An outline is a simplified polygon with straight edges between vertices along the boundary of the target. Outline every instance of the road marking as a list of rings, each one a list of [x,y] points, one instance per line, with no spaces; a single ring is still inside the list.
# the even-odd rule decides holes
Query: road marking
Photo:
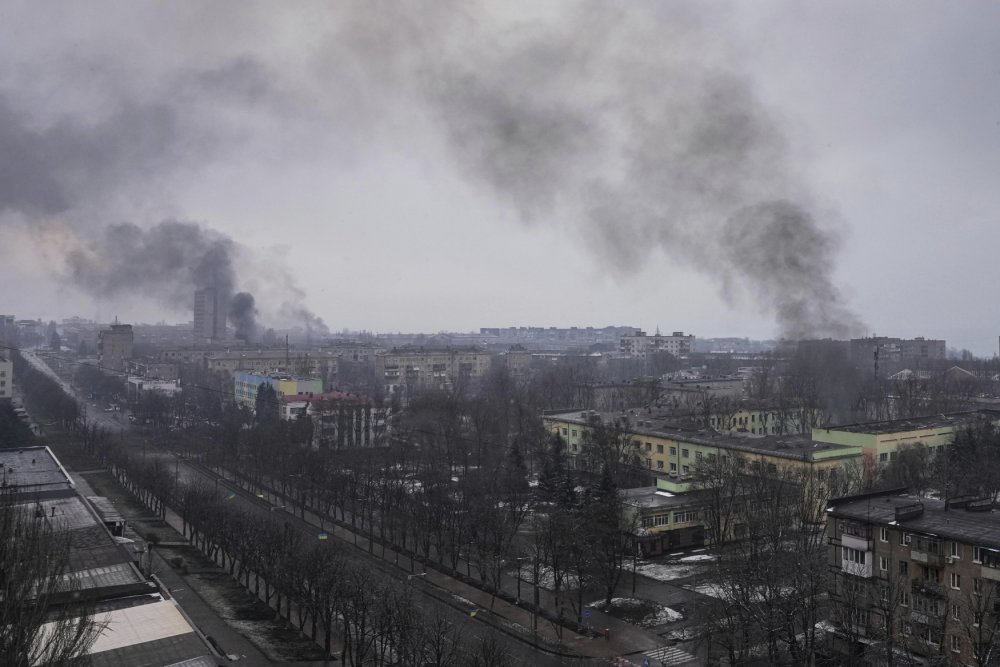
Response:
[[[675,646],[664,646],[644,653],[645,656],[659,661],[664,665],[668,665],[682,663],[696,660],[695,656],[690,654]]]

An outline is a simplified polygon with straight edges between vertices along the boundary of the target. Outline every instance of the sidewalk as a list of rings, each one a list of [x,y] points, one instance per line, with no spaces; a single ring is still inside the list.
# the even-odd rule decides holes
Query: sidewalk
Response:
[[[190,620],[203,635],[212,637],[226,654],[239,656],[237,660],[229,660],[225,657],[215,658],[221,664],[230,664],[249,667],[273,667],[274,663],[266,656],[248,639],[234,629],[212,609],[204,599],[154,549],[153,554],[157,577],[162,581],[170,596],[178,603]],[[94,491],[83,477],[77,472],[70,472],[71,476],[76,484],[81,495],[95,495]],[[327,662],[285,662],[280,664],[290,667],[300,667],[339,664],[335,659]],[[168,524],[178,532],[177,542],[187,543],[180,535],[180,519],[174,514],[175,523],[168,519]],[[168,515],[173,513],[168,510]]]

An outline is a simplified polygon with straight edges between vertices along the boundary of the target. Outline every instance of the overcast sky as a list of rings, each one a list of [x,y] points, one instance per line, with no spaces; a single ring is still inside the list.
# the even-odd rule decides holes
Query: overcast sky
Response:
[[[129,222],[146,231],[167,220],[198,223],[207,239],[231,247],[237,287],[255,293],[264,323],[283,324],[293,303],[309,308],[335,330],[432,331],[515,325],[556,326],[626,324],[712,336],[772,337],[784,333],[928,336],[983,354],[995,353],[1000,326],[996,297],[1000,199],[1000,5],[987,2],[806,2],[674,3],[529,2],[49,3],[33,0],[0,7],[0,312],[43,318],[70,316],[189,321],[189,277],[170,274],[183,260],[137,261],[121,285],[108,283],[132,254],[108,239],[108,227]]]

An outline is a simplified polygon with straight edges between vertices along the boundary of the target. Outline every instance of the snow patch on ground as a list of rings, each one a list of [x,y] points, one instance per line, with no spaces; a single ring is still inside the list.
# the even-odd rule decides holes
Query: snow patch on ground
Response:
[[[728,595],[721,587],[716,584],[710,583],[706,583],[693,586],[684,587],[689,590],[708,596],[714,597],[720,599],[727,599]]]
[[[679,559],[680,562],[710,562],[715,560],[717,558],[713,555],[707,554],[694,554],[696,555],[687,556]]]
[[[691,576],[700,571],[699,565],[693,564],[661,563],[654,562],[640,562],[636,568],[637,572],[647,577],[661,581],[668,581],[685,578]]]
[[[612,598],[610,605],[606,605],[604,600],[597,601],[587,605],[588,607],[602,611],[610,615],[642,628],[651,628],[682,620],[683,616],[680,612],[652,601],[632,598]]]

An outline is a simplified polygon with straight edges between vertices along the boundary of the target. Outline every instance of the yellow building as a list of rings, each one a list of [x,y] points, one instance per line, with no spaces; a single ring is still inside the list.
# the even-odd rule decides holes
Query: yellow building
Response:
[[[639,461],[657,480],[664,490],[678,492],[689,490],[692,476],[698,463],[721,457],[737,455],[773,470],[790,468],[823,476],[830,470],[861,459],[862,446],[848,443],[815,442],[807,436],[795,435],[748,438],[719,433],[712,430],[678,427],[672,418],[638,414],[634,416],[592,411],[575,411],[545,414],[542,421],[547,430],[562,436],[566,443],[567,454],[580,467],[584,467],[584,446],[588,430],[595,422],[612,423],[616,420],[623,420]]]
[[[951,443],[955,433],[978,420],[987,420],[995,424],[1000,422],[1000,410],[981,409],[972,411],[952,413],[930,417],[853,424],[812,429],[812,438],[815,442],[850,446],[861,448],[868,468],[892,461],[901,447],[919,445],[934,448]]]

